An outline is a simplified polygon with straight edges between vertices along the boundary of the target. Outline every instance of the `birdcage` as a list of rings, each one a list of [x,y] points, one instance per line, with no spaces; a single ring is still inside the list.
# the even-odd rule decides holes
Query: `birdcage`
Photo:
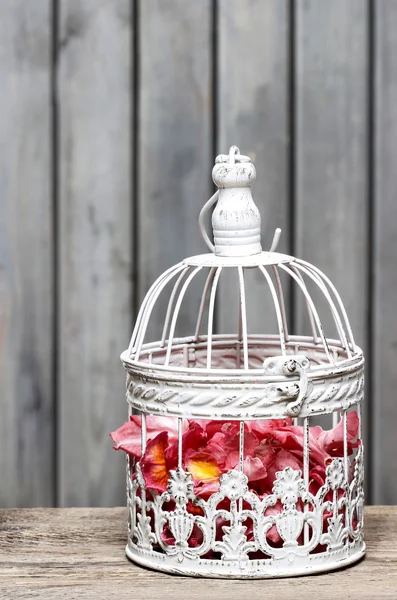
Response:
[[[366,552],[363,537],[363,446],[361,441],[360,406],[363,396],[363,352],[355,343],[344,306],[334,285],[318,268],[305,261],[276,251],[280,230],[276,231],[270,251],[261,251],[261,217],[252,197],[251,186],[256,179],[255,165],[234,146],[228,155],[217,156],[212,175],[218,190],[200,212],[199,224],[210,253],[189,257],[163,273],[151,287],[142,303],[128,350],[120,356],[127,372],[127,397],[130,421],[112,435],[117,447],[127,452],[127,499],[129,516],[127,556],[136,563],[166,572],[209,577],[262,578],[305,574],[331,570],[357,561]],[[250,290],[247,280],[253,274],[268,292],[270,301],[266,306],[261,295],[264,314],[274,313],[275,333],[249,332],[250,315],[247,306]],[[237,312],[235,333],[216,332],[214,314],[225,309],[219,298],[223,277],[234,275]],[[300,296],[307,312],[310,335],[290,335],[284,293],[287,285],[295,286],[295,298]],[[186,296],[201,277],[196,326],[188,336],[177,336],[178,319],[195,305]],[[162,335],[149,335],[153,313],[159,305],[164,308]],[[328,337],[324,331],[320,307],[331,315],[335,336]],[[206,214],[216,202],[212,216],[213,244],[206,231]]]

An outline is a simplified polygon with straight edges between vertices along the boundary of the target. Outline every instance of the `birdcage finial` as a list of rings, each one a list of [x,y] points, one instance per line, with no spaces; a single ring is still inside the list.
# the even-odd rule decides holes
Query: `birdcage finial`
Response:
[[[219,189],[201,210],[199,222],[203,236],[208,246],[216,255],[227,257],[247,256],[257,254],[262,251],[261,242],[261,219],[259,211],[254,202],[251,191],[251,187],[256,178],[256,170],[249,157],[241,155],[237,146],[232,146],[228,155],[218,155],[212,173],[213,180]],[[210,207],[217,201],[212,217],[212,223],[214,239],[213,245],[204,229],[204,215]]]

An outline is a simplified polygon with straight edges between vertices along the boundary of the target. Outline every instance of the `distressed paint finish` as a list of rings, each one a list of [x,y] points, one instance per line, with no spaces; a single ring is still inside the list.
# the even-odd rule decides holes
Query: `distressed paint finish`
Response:
[[[259,373],[237,379],[235,375],[229,377],[225,374],[218,376],[214,373],[201,377],[199,382],[191,380],[192,376],[187,373],[164,373],[157,371],[153,373],[135,368],[130,368],[129,361],[125,357],[125,366],[129,373],[127,385],[127,401],[132,408],[147,414],[178,416],[186,418],[221,419],[280,419],[298,416],[302,418],[314,415],[331,414],[337,411],[346,410],[363,400],[364,383],[363,360],[362,356],[349,364],[348,369],[325,369],[311,375],[305,386],[302,377],[290,379],[278,371],[279,380],[270,379],[268,374]],[[282,367],[286,357],[278,357],[279,362]],[[276,358],[271,357],[267,362],[274,362]],[[289,355],[289,361],[294,355]]]
[[[291,256],[261,250],[261,217],[250,190],[257,174],[253,162],[233,145],[228,154],[217,155],[212,173],[218,192],[204,205],[199,218],[201,232],[212,253],[186,258],[156,279],[142,302],[128,349],[121,356],[127,375],[127,397],[130,415],[133,408],[141,414],[141,447],[138,454],[127,451],[127,503],[129,508],[127,556],[138,564],[170,573],[205,577],[268,578],[323,572],[352,564],[363,556],[364,451],[360,436],[360,410],[363,394],[363,354],[355,343],[346,312],[335,290],[320,270]],[[304,419],[306,433],[302,441],[303,465],[282,467],[276,472],[268,494],[250,487],[244,461],[251,455],[245,451],[246,427],[254,419]],[[238,460],[206,482],[216,486],[200,494],[201,478],[195,489],[192,471],[187,462],[192,446],[182,434],[182,422],[193,417],[206,420],[239,421]],[[314,327],[312,338],[287,335],[287,319],[279,296],[264,265],[284,271],[303,290]],[[249,335],[247,329],[247,310],[244,270],[262,270],[274,304],[265,308],[276,311],[279,335]],[[311,453],[321,446],[319,432],[310,429],[308,416],[330,414],[343,431],[343,446],[340,454],[330,453],[328,464],[321,458],[324,472],[321,485],[314,491],[309,482],[314,476],[309,469]],[[238,283],[232,293],[240,299],[240,319],[233,336],[214,335],[213,328],[218,278],[223,269],[237,272]],[[178,417],[177,468],[168,467],[166,455],[172,456],[174,447],[169,445],[163,459],[156,461],[153,471],[167,469],[166,484],[151,484],[147,469],[156,454],[162,433],[151,439],[149,448],[146,416]],[[188,308],[195,322],[200,322],[203,309],[208,303],[208,327],[206,335],[200,336],[200,328],[192,329],[188,337],[176,336],[176,328],[186,294],[195,276],[205,268],[209,269],[197,318],[189,303]],[[312,281],[324,297],[335,322],[339,340],[328,339],[315,305],[306,291],[305,277]],[[156,342],[148,341],[149,325],[164,287],[174,279],[175,283],[169,296],[162,337]],[[350,459],[347,410],[356,406],[357,434],[357,453]],[[215,199],[216,203],[212,217],[214,245],[203,227],[203,215]],[[275,547],[268,534],[274,528],[283,542]],[[201,532],[201,539],[191,543],[194,530]],[[189,503],[201,509],[199,514],[188,510]],[[248,534],[248,524],[252,522],[252,535]],[[219,527],[220,517],[227,524]],[[290,436],[298,438],[297,429]]]
[[[59,265],[59,336],[60,342],[58,404],[58,454],[59,501],[61,505],[112,505],[123,502],[123,466],[109,450],[108,434],[124,417],[124,386],[118,363],[118,351],[125,344],[132,311],[131,264],[132,251],[130,166],[131,131],[128,125],[131,118],[131,5],[129,1],[66,0],[60,2],[58,95],[59,113]]]
[[[212,101],[211,82],[211,0],[146,0],[140,3],[140,38],[139,137],[138,194],[139,297],[142,298],[154,280],[161,272],[187,255],[202,252],[205,248],[197,227],[197,216],[204,201],[211,195],[210,178],[203,178],[203,172],[207,173],[212,163],[211,142]],[[150,332],[154,340],[160,335],[166,307],[160,299],[160,309],[153,315]],[[183,307],[179,326],[181,335],[193,328],[190,311]],[[194,286],[190,301],[195,304],[200,290]]]
[[[53,453],[53,267],[50,128],[51,53],[50,4],[47,0],[33,2],[6,0],[0,3],[0,203],[1,207],[0,228],[0,500],[0,506],[25,506],[50,505],[54,502]]]
[[[230,470],[219,478],[219,490],[206,500],[195,496],[191,474],[179,468],[170,471],[167,491],[161,494],[152,491],[151,500],[146,501],[145,485],[139,462],[128,476],[129,537],[126,549],[127,557],[141,565],[173,574],[201,577],[247,579],[284,577],[330,571],[354,563],[365,554],[365,546],[362,536],[363,514],[363,467],[361,446],[354,468],[354,475],[349,486],[345,477],[343,458],[334,458],[327,467],[325,481],[315,494],[308,493],[301,472],[288,467],[276,473],[272,493],[259,500],[256,494],[248,490],[248,477],[239,470]],[[266,534],[273,525],[284,542],[279,548],[269,544]],[[187,544],[194,526],[199,527],[203,534],[203,540],[194,546]],[[303,543],[297,541],[303,528],[309,525],[313,528],[311,534]],[[245,523],[248,516],[252,521],[253,535],[251,541],[247,540]],[[189,501],[200,508],[200,517],[187,511],[187,507]],[[278,502],[283,509],[275,516],[266,512]],[[324,510],[329,511],[327,532],[323,533]],[[220,529],[216,524],[220,516],[229,524]],[[220,554],[221,558],[205,558],[210,550]],[[174,540],[162,539],[163,532],[167,535],[167,525]],[[249,555],[261,551],[267,558],[254,558]],[[305,503],[309,510],[297,509],[297,502]],[[175,508],[171,510],[164,508],[171,501],[175,503]],[[333,495],[333,501],[327,503],[324,499],[327,494]]]
[[[258,172],[258,176],[253,188],[254,197],[262,216],[262,244],[264,251],[270,248],[275,228],[280,227],[283,231],[280,243],[280,250],[289,254],[291,249],[289,236],[290,216],[289,205],[289,92],[288,88],[289,58],[289,4],[287,0],[272,0],[264,2],[260,0],[218,0],[218,58],[216,75],[218,93],[217,110],[217,150],[223,151],[236,142],[242,153],[247,154],[254,160]],[[270,300],[262,275],[258,272],[254,275],[247,270],[246,277],[250,293],[247,298],[248,316],[248,328],[250,332],[267,333],[276,331],[276,319],[274,313],[263,311],[262,306]],[[229,274],[225,274],[220,284],[220,304],[218,308],[217,323],[219,332],[234,332],[238,317],[238,304],[233,292],[237,281]],[[285,286],[285,303],[289,306],[289,288]]]
[[[374,3],[375,9],[375,77],[374,81],[375,105],[374,124],[375,128],[374,217],[373,237],[374,249],[374,261],[372,273],[373,315],[373,344],[374,356],[373,363],[372,410],[373,426],[371,430],[373,442],[373,475],[372,479],[373,501],[391,504],[397,501],[397,467],[395,459],[395,441],[397,418],[396,390],[397,386],[397,275],[396,263],[397,249],[397,220],[396,199],[397,181],[396,168],[397,146],[397,114],[396,109],[397,87],[397,34],[395,26],[397,15],[397,1],[383,2],[378,1]]]

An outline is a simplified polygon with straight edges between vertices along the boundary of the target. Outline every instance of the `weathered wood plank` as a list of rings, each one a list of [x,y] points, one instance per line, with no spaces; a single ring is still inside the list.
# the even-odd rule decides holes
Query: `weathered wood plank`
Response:
[[[61,505],[111,505],[123,503],[124,493],[123,462],[111,449],[108,433],[123,422],[125,415],[123,371],[119,361],[119,352],[127,346],[131,325],[132,299],[131,286],[132,258],[132,193],[130,184],[131,146],[131,61],[132,17],[130,0],[60,0],[60,18],[58,97],[60,122],[59,141],[60,185],[59,189],[60,283],[59,293],[60,305],[59,331],[60,341],[59,384],[59,501]]]
[[[239,146],[241,153],[251,155],[257,170],[257,180],[253,187],[253,196],[262,216],[262,240],[264,249],[270,249],[275,228],[279,227],[284,231],[278,250],[290,252],[289,227],[289,113],[288,109],[289,99],[288,81],[289,65],[288,41],[289,37],[289,3],[285,0],[272,0],[265,2],[258,0],[219,0],[218,51],[218,152],[226,153],[232,144]],[[254,273],[246,271],[248,325],[249,332],[264,333],[277,333],[276,320],[271,297],[263,276],[259,271]],[[220,282],[218,327],[220,331],[236,332],[238,328],[238,295],[237,278],[223,272]],[[284,289],[287,308],[289,303],[288,286]]]
[[[367,293],[368,263],[367,258],[368,241],[367,158],[368,129],[367,116],[367,69],[368,19],[367,4],[357,0],[345,1],[310,0],[296,3],[295,34],[295,250],[296,255],[315,264],[329,276],[342,296],[358,344],[366,349],[368,300]],[[322,295],[309,287],[317,304],[326,335],[337,338],[335,325]],[[305,303],[300,291],[296,288],[296,327],[298,331],[310,334]]]
[[[396,201],[397,179],[396,167],[397,161],[397,112],[396,108],[397,88],[397,33],[396,29],[397,9],[397,2],[378,2],[374,3],[375,13],[375,78],[374,82],[375,98],[374,125],[375,129],[374,178],[374,220],[373,311],[373,348],[374,352],[373,369],[373,430],[373,475],[372,480],[373,500],[387,504],[395,502],[397,497],[397,467],[395,459],[395,428],[397,421],[397,404],[396,400],[397,378],[397,277],[396,265],[397,247],[397,205]]]
[[[366,529],[367,557],[358,564],[334,573],[296,578],[269,580],[223,580],[195,579],[168,575],[135,566],[125,558],[124,549],[126,538],[126,509],[88,509],[18,510],[0,511],[0,591],[3,597],[24,599],[38,597],[42,600],[74,599],[85,600],[97,598],[116,599],[132,596],[136,600],[160,598],[165,600],[206,599],[227,600],[234,598],[262,599],[266,589],[266,597],[299,600],[310,598],[331,598],[338,600],[349,598],[364,598],[368,600],[395,599],[397,584],[397,507],[368,507],[366,511],[365,525]]]
[[[367,123],[367,7],[359,0],[345,1],[311,0],[297,3],[295,47],[296,66],[296,251],[298,255],[316,264],[332,279],[342,295],[359,345],[365,345],[367,326],[367,301],[366,297],[367,267],[367,169],[366,165]],[[298,323],[303,322],[304,304],[299,300],[297,304]],[[324,325],[334,331],[331,315],[325,314]]]
[[[53,501],[53,439],[52,402],[53,371],[52,352],[53,335],[52,218],[50,138],[51,41],[49,1],[45,0],[34,2],[6,0],[0,4],[0,204],[1,208],[0,225],[0,415],[0,506],[22,506],[51,505]]]
[[[139,295],[140,301],[156,277],[186,256],[206,252],[206,247],[201,238],[197,221],[200,210],[211,194],[210,176],[213,160],[211,145],[211,114],[212,104],[211,79],[211,0],[146,0],[140,4],[139,162],[138,174],[139,188],[139,225],[138,229],[139,251]],[[177,335],[193,335],[196,321],[203,281],[200,277],[191,284],[190,294],[182,304],[177,327]],[[156,339],[161,335],[168,296],[159,298],[158,310],[154,311],[148,331],[148,339]]]

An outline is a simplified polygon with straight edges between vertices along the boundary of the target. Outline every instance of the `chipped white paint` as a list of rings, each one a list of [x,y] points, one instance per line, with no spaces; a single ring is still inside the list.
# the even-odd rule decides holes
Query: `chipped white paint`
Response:
[[[230,150],[229,155],[218,155],[212,174],[213,180],[219,190],[204,207],[199,218],[200,227],[203,233],[203,217],[214,201],[218,201],[212,216],[212,223],[214,238],[214,244],[211,243],[207,235],[203,234],[206,243],[216,256],[231,257],[238,256],[238,257],[254,255],[260,253],[262,249],[260,237],[261,233],[261,219],[259,211],[254,203],[251,192],[251,186],[256,178],[255,168],[248,157],[240,155],[239,149],[234,145]]]
[[[294,575],[333,569],[356,560],[366,552],[363,540],[363,474],[362,447],[360,447],[355,463],[354,475],[350,483],[346,480],[343,459],[334,458],[326,470],[326,480],[314,496],[309,492],[300,472],[289,467],[277,473],[271,494],[262,499],[248,490],[248,478],[240,471],[232,470],[221,476],[218,491],[205,500],[195,496],[191,474],[180,468],[170,472],[168,491],[161,494],[152,491],[149,501],[146,495],[145,484],[139,464],[135,465],[135,479],[131,477],[132,467],[127,463],[127,477],[129,520],[127,556],[141,564],[165,571],[190,575],[222,577],[268,577]],[[277,548],[268,541],[267,534],[272,527],[276,528],[284,544]],[[202,542],[193,548],[187,544],[194,526],[202,533]],[[224,533],[222,540],[216,539],[218,519],[230,523],[222,528]],[[297,542],[306,524],[311,527],[311,533],[303,543]],[[253,533],[249,542],[246,535],[248,518],[253,522]],[[201,510],[201,514],[193,514],[186,509],[189,502]],[[267,558],[250,559],[250,553],[262,552]],[[282,503],[282,509],[275,515],[270,509],[277,503]],[[327,532],[323,532],[324,514],[329,512]],[[173,542],[163,538],[167,527],[171,530]],[[203,558],[210,551],[220,554],[220,558]],[[322,552],[310,554],[319,544],[326,547]],[[296,508],[299,501],[309,508],[306,512]],[[168,510],[163,506],[171,501],[175,501],[175,508]],[[330,494],[334,497],[332,501],[324,500]],[[229,507],[225,508],[225,500]]]
[[[129,347],[121,357],[127,372],[127,399],[130,409],[140,410],[141,414],[179,417],[180,426],[183,418],[239,420],[242,439],[244,420],[259,419],[299,418],[304,420],[304,473],[288,467],[276,474],[272,494],[261,498],[248,490],[248,480],[243,471],[232,470],[221,476],[218,491],[205,500],[195,496],[191,474],[183,470],[181,434],[179,438],[178,468],[170,473],[167,492],[160,494],[146,488],[139,461],[127,463],[127,484],[129,515],[128,557],[141,564],[168,572],[211,577],[275,577],[331,570],[356,561],[364,554],[363,527],[363,445],[351,461],[347,453],[346,411],[352,406],[360,407],[363,396],[363,353],[356,345],[340,296],[325,275],[307,262],[274,252],[280,233],[277,229],[269,252],[262,252],[260,237],[260,217],[250,190],[257,174],[249,158],[241,155],[237,147],[232,147],[229,154],[218,156],[212,176],[219,189],[203,208],[199,220],[204,239],[212,252],[186,259],[160,276],[148,292],[140,310]],[[341,414],[344,425],[344,457],[332,460],[326,471],[326,479],[314,496],[309,489],[309,416],[330,413],[335,424]],[[255,269],[271,292],[278,329],[278,335],[247,334],[246,294],[250,293],[244,278],[244,269]],[[236,294],[240,301],[239,322],[234,335],[216,334],[213,329],[215,303],[219,281],[225,268],[236,270]],[[312,327],[312,337],[289,335],[278,269],[289,275],[304,298]],[[195,331],[190,337],[176,338],[175,334],[179,313],[191,281],[202,272],[207,273]],[[170,282],[172,286],[162,334],[157,341],[148,341],[146,332],[159,296]],[[323,329],[320,310],[316,306],[306,284],[317,286],[332,314],[339,339],[331,339]],[[214,245],[204,228],[205,214],[217,201],[212,220],[214,231]],[[275,527],[283,543],[279,548],[269,543],[268,531]],[[201,530],[202,541],[193,548],[188,542],[194,528]],[[217,522],[222,517],[226,522],[221,539],[215,535]],[[205,334],[200,329],[206,304],[208,308],[208,324]],[[200,509],[197,513],[187,510],[188,502]],[[247,534],[247,521],[252,524],[252,533]],[[146,430],[141,434],[146,444]],[[277,504],[279,512],[270,509]]]

